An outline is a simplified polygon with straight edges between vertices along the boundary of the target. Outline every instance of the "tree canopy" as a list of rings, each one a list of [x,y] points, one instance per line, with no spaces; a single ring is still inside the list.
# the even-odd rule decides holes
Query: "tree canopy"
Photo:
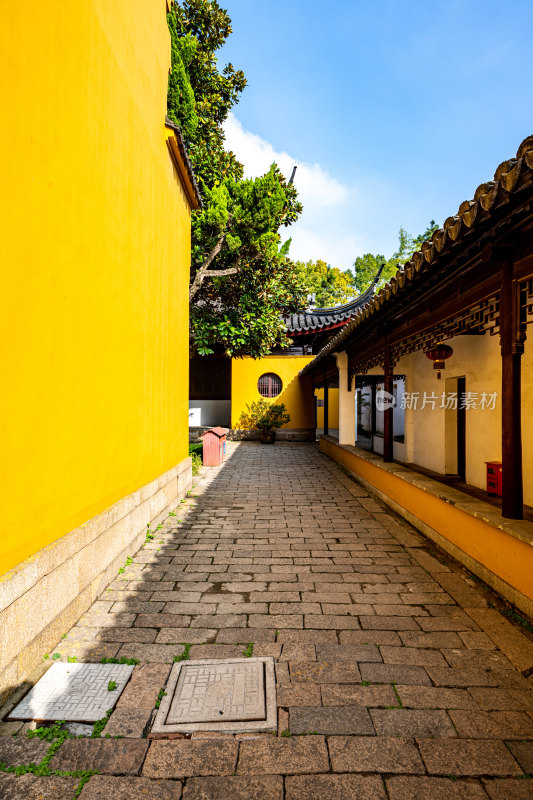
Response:
[[[370,287],[381,266],[385,265],[376,288],[383,286],[396,272],[399,267],[408,261],[415,251],[419,249],[424,241],[429,238],[438,226],[432,219],[425,231],[417,236],[412,236],[402,227],[399,232],[397,249],[388,260],[381,254],[367,253],[356,258],[353,266],[354,270],[343,270],[329,265],[323,260],[296,262],[298,276],[303,284],[306,295],[315,294],[315,307],[328,307],[343,304],[360,294]]]
[[[414,237],[401,226],[398,236],[398,247],[391,257],[387,260],[384,255],[368,253],[356,258],[353,265],[354,270],[353,283],[355,293],[362,293],[370,286],[381,264],[385,265],[378,284],[378,289],[394,276],[399,267],[407,262],[411,257],[432,234],[438,227],[436,220],[431,220],[425,231],[419,235]]]
[[[296,262],[295,267],[304,286],[306,295],[315,295],[314,306],[321,308],[325,308],[348,302],[354,295],[354,276],[351,270],[342,271],[338,268],[332,267],[322,260],[318,258],[316,261]]]
[[[297,310],[303,302],[304,288],[281,242],[279,229],[295,221],[302,211],[295,187],[287,181],[275,164],[261,178],[243,179],[243,167],[232,152],[225,149],[223,124],[247,84],[244,74],[229,64],[219,71],[216,54],[231,32],[231,19],[215,0],[184,0],[173,3],[168,19],[172,43],[172,64],[168,92],[168,117],[181,128],[204,202],[203,209],[192,213],[192,244],[190,294],[191,348],[202,356],[211,353],[220,345],[228,355],[261,357],[271,351],[274,346],[289,346],[281,319],[282,314]]]

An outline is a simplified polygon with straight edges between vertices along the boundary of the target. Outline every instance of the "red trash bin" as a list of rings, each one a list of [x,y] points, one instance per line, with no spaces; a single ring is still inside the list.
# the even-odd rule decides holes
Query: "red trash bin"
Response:
[[[229,429],[218,427],[213,427],[200,436],[203,440],[203,466],[218,466],[224,462],[226,445],[226,438]]]
[[[490,461],[486,463],[486,490],[489,495],[495,495],[501,497],[502,495],[502,463],[499,461]]]

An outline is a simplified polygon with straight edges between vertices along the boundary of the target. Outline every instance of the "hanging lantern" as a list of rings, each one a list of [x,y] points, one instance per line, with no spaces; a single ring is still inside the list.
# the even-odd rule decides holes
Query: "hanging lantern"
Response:
[[[441,380],[441,370],[445,369],[445,362],[453,353],[453,349],[448,345],[441,343],[439,343],[425,353],[427,358],[434,362],[434,369],[437,370],[437,378]]]

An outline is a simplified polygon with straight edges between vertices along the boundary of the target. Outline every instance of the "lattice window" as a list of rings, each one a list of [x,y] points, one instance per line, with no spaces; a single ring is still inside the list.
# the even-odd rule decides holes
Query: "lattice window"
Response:
[[[271,398],[277,397],[282,391],[282,382],[279,376],[273,373],[265,373],[259,377],[257,388],[262,397]]]

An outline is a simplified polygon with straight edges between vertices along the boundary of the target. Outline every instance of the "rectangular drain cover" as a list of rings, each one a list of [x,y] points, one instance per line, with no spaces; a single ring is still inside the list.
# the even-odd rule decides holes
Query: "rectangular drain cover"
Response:
[[[244,658],[222,660],[208,659],[185,661],[174,665],[167,684],[166,694],[161,703],[152,730],[154,734],[185,733],[205,730],[231,732],[262,731],[276,730],[277,724],[274,667],[273,658]]]
[[[94,722],[104,717],[107,710],[114,707],[133,671],[134,666],[113,664],[73,663],[55,663],[43,676],[9,715],[7,719],[49,721],[60,720],[84,722]],[[116,689],[108,689],[111,680],[116,684]]]

